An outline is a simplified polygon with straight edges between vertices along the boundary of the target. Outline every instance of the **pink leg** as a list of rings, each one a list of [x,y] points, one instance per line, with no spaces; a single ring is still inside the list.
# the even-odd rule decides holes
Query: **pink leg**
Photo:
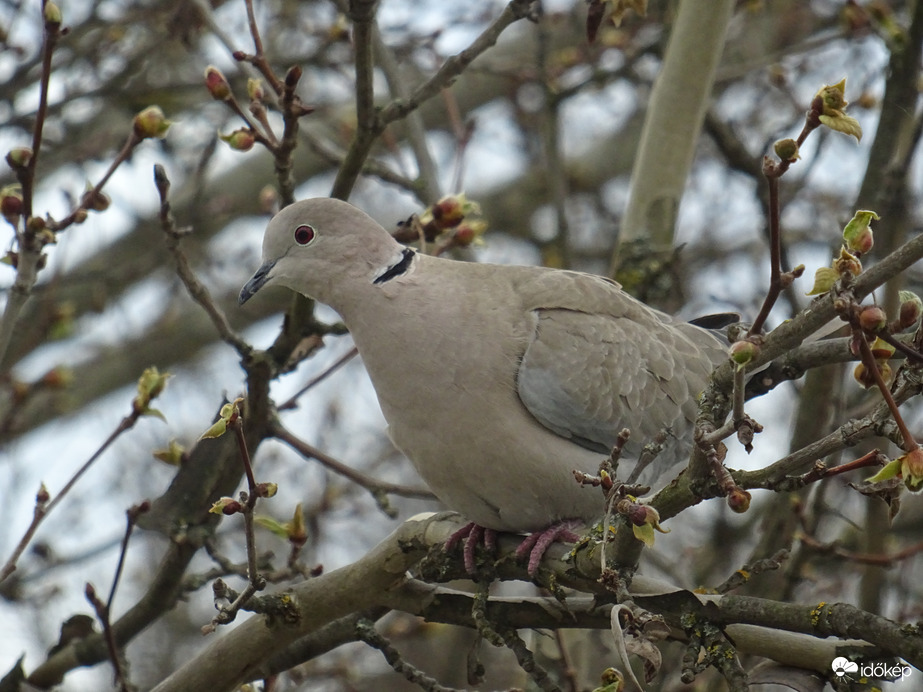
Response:
[[[475,551],[478,544],[483,542],[484,546],[491,554],[495,554],[497,546],[497,534],[495,530],[483,527],[472,522],[452,534],[445,542],[445,548],[447,552],[463,541],[463,558],[466,571],[473,576],[477,573],[475,558]]]
[[[579,540],[580,536],[573,531],[582,526],[582,522],[575,520],[564,520],[554,524],[541,531],[535,532],[526,537],[517,549],[515,555],[519,561],[529,555],[528,566],[528,573],[532,578],[536,575],[542,558],[549,547],[555,542],[560,541],[573,543]]]

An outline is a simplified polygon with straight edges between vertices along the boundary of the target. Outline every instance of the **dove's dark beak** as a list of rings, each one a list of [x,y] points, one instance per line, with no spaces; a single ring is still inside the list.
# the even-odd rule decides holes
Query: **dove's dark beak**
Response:
[[[270,273],[275,264],[274,260],[265,263],[259,268],[241,290],[239,296],[239,305],[242,305],[254,295],[262,286],[266,284],[270,277]]]

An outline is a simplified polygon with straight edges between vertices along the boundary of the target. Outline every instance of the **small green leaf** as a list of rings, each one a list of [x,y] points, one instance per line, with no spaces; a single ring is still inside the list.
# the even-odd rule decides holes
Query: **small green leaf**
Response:
[[[199,439],[206,439],[217,438],[221,436],[226,432],[227,426],[227,421],[220,417],[212,426],[201,435]]]
[[[856,138],[857,142],[861,141],[862,133],[861,126],[857,120],[840,112],[833,115],[820,115],[819,120],[830,129]]]
[[[892,479],[900,476],[901,471],[902,459],[898,457],[898,459],[893,460],[880,469],[879,472],[866,480],[870,483],[878,483]]]
[[[839,278],[839,274],[833,267],[821,267],[815,273],[814,284],[811,290],[805,295],[820,295],[829,292]]]
[[[253,517],[256,524],[268,530],[277,536],[288,541],[289,533],[288,527],[285,524],[270,516],[258,515]]]
[[[632,525],[634,536],[639,540],[649,547],[653,547],[655,539],[654,532],[654,527],[650,524],[645,523],[641,525]]]

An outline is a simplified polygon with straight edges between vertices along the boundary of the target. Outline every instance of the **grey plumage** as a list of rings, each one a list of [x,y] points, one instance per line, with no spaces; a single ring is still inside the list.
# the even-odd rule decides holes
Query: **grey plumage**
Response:
[[[373,381],[393,442],[407,455],[442,502],[481,525],[498,530],[535,531],[564,518],[592,519],[603,513],[600,491],[577,486],[572,469],[594,473],[622,427],[633,432],[625,453],[637,455],[641,445],[668,427],[687,444],[672,440],[664,452],[665,462],[677,461],[688,449],[689,430],[696,414],[697,397],[713,367],[726,358],[726,347],[711,332],[670,318],[630,297],[611,281],[593,275],[543,268],[466,263],[416,254],[412,256],[370,217],[348,204],[327,198],[299,202],[283,210],[269,223],[263,243],[263,265],[241,292],[241,303],[266,284],[281,284],[337,309],[350,331]],[[314,237],[303,246],[295,238],[295,230],[309,225]]]

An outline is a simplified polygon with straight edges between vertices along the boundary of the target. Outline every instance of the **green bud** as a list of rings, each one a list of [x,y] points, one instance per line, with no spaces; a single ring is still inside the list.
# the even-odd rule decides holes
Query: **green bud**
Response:
[[[779,158],[784,161],[792,161],[800,159],[799,148],[797,142],[793,139],[789,138],[776,141],[774,145],[774,151]]]
[[[843,238],[848,250],[854,253],[865,254],[869,252],[873,246],[873,235],[870,225],[871,221],[881,219],[876,212],[868,210],[859,210],[843,229]]]
[[[24,169],[29,165],[33,156],[33,150],[29,147],[17,147],[10,150],[5,159],[13,170]]]
[[[60,8],[53,2],[46,2],[44,9],[44,20],[47,26],[60,26],[63,20]]]
[[[750,341],[738,341],[731,345],[729,351],[730,359],[740,367],[744,366],[759,355],[760,349],[758,345]]]
[[[172,123],[165,116],[162,110],[159,106],[150,106],[137,114],[133,120],[133,128],[136,135],[141,139],[152,138],[163,138]]]
[[[251,101],[261,101],[265,98],[265,93],[262,81],[256,78],[249,78],[247,84],[247,88],[248,96]]]

